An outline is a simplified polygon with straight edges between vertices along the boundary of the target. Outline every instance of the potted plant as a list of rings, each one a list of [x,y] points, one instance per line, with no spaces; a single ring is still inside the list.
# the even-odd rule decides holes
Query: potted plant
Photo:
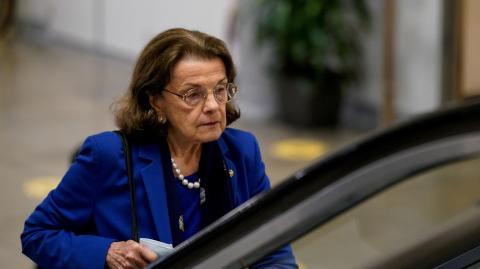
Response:
[[[357,78],[361,60],[360,53],[360,40],[361,30],[368,26],[369,20],[369,14],[367,6],[363,0],[259,0],[257,7],[260,13],[258,20],[257,39],[260,44],[268,43],[272,50],[271,71],[274,77],[279,99],[278,104],[281,119],[292,124],[309,126],[328,125],[336,124],[337,120],[338,110],[343,89]]]

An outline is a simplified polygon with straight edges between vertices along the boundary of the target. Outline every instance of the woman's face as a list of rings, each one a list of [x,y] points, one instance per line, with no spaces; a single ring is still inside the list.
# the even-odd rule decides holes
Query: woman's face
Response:
[[[182,143],[198,143],[209,142],[218,139],[226,127],[226,103],[218,103],[215,98],[212,90],[220,84],[228,83],[225,67],[221,59],[217,58],[211,59],[203,59],[191,57],[187,57],[176,64],[172,71],[170,83],[164,88],[171,92],[181,95],[192,89],[208,89],[208,94],[205,100],[194,106],[189,105],[180,97],[165,91],[160,95],[150,97],[150,102],[157,112],[166,116],[168,123],[168,137]]]

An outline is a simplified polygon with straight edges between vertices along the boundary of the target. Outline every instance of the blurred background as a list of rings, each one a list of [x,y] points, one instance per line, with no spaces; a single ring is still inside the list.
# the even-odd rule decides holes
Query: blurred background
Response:
[[[363,1],[277,0],[249,0],[163,1],[141,0],[134,1],[92,0],[0,0],[0,214],[0,268],[32,268],[32,263],[22,255],[19,238],[24,221],[49,190],[55,187],[67,168],[72,151],[90,134],[115,129],[109,105],[127,89],[135,59],[145,44],[158,33],[172,27],[182,27],[199,30],[224,39],[232,53],[238,72],[237,83],[240,89],[236,101],[242,111],[242,118],[232,126],[253,132],[259,140],[267,170],[274,185],[326,154],[353,141],[394,124],[480,95],[480,77],[476,73],[480,65],[480,54],[475,48],[480,47],[480,18],[474,15],[480,13],[480,2],[473,0],[367,0]]]

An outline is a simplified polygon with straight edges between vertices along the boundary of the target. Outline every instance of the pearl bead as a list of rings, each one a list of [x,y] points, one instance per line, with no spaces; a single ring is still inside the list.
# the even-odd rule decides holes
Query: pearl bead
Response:
[[[195,182],[190,182],[185,178],[180,169],[173,158],[171,158],[172,167],[175,175],[182,185],[186,186],[189,189],[196,188],[194,189],[199,189],[200,187],[200,178]]]

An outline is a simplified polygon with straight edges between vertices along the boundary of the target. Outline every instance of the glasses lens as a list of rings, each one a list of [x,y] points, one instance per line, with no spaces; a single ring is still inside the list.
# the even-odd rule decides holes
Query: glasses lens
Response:
[[[226,103],[232,100],[238,88],[232,83],[224,84],[219,85],[213,90],[213,94],[215,98],[218,103]],[[208,90],[201,88],[193,88],[183,95],[184,100],[188,105],[195,106],[199,104],[206,98],[208,94]]]
[[[224,103],[228,101],[228,95],[227,84],[221,84],[223,85],[219,85],[215,88],[214,93],[216,100],[220,103]]]
[[[200,89],[195,88],[190,90],[184,95],[184,99],[186,102],[188,104],[192,106],[198,105],[203,99],[205,94],[206,94],[204,90],[203,91]]]

